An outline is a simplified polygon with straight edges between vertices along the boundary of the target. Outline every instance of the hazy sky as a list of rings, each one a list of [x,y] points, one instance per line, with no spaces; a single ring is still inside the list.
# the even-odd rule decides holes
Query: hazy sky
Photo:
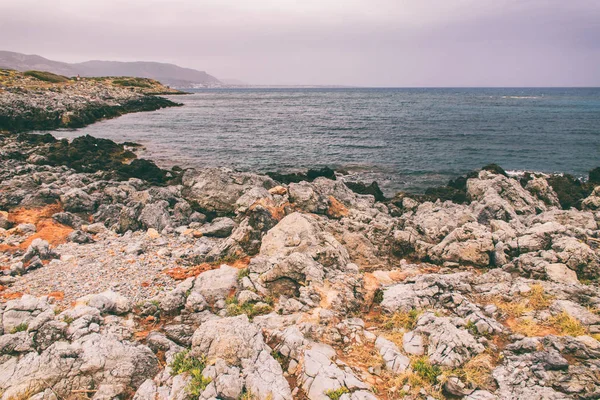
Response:
[[[160,61],[203,70],[220,78],[235,78],[255,84],[329,84],[375,86],[600,86],[600,0],[240,0],[0,0],[0,49],[41,55],[56,60],[74,62],[91,59]]]

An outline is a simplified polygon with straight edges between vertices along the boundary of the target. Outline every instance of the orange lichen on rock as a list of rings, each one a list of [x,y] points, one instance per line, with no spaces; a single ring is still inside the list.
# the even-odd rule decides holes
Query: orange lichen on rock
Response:
[[[285,187],[281,186],[276,186],[268,190],[269,193],[273,195],[284,195],[287,193],[287,189]]]
[[[48,294],[47,296],[53,298],[58,301],[60,301],[64,299],[64,292],[60,291],[56,291]]]
[[[52,247],[65,242],[67,237],[74,229],[58,223],[51,218],[53,214],[63,211],[61,204],[52,204],[39,208],[35,208],[27,209],[23,208],[14,210],[8,213],[8,220],[15,224],[29,223],[36,225],[36,232],[18,245],[16,246],[0,245],[0,251],[11,251],[27,249],[33,240],[40,238],[47,241]]]
[[[218,265],[205,263],[199,265],[193,266],[189,268],[177,267],[167,269],[163,271],[168,276],[175,280],[184,280],[188,278],[197,276],[203,272],[214,269],[218,268]]]
[[[250,257],[243,257],[235,260],[227,261],[223,260],[212,263],[205,263],[187,268],[179,267],[175,267],[164,270],[163,272],[175,280],[184,280],[191,277],[195,277],[208,270],[218,269],[223,263],[238,269],[243,269],[247,267],[250,262]]]
[[[333,196],[329,196],[329,207],[326,213],[330,218],[336,219],[340,219],[348,215],[348,209],[339,201]]]
[[[7,300],[19,299],[20,298],[24,295],[23,294],[22,292],[15,292],[11,293],[2,293],[0,296],[2,299]]]
[[[267,210],[275,220],[280,221],[286,215],[285,208],[291,205],[288,201],[278,206],[275,205],[271,199],[263,198],[258,200],[249,207],[249,211],[254,211],[257,207],[261,207]]]
[[[227,264],[238,269],[242,269],[246,268],[249,264],[251,259],[251,257],[247,256],[238,259],[230,263],[225,263]],[[219,265],[221,264],[223,263],[219,263]]]
[[[51,218],[53,214],[63,211],[62,206],[57,203],[38,208],[34,208],[28,209],[22,208],[13,210],[9,214],[9,221],[16,224],[27,223],[37,224],[39,222],[43,219]]]
[[[145,339],[152,331],[146,330],[144,331],[142,331],[134,332],[134,339],[137,341],[141,341]]]
[[[52,247],[62,243],[66,242],[67,237],[73,230],[72,228],[58,223],[51,219],[43,219],[36,226],[37,232],[19,245],[19,248],[26,249],[35,238],[40,238],[48,242]]]

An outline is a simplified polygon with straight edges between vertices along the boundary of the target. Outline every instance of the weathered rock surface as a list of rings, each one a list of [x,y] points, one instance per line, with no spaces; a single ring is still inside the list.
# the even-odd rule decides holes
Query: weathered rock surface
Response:
[[[229,170],[215,168],[211,169],[195,170],[191,169],[186,171],[183,177],[183,195],[185,199],[196,204],[203,210],[221,215],[232,214],[235,210],[235,205],[238,199],[248,191],[256,187],[268,189],[275,186],[274,181],[269,178],[247,173],[235,173]]]
[[[192,341],[192,354],[199,356],[205,356],[212,360],[221,359],[229,366],[240,368],[245,378],[245,386],[247,391],[251,392],[260,399],[272,398],[277,399],[291,399],[292,397],[288,382],[284,378],[280,364],[271,355],[271,351],[265,343],[261,332],[256,326],[249,322],[247,317],[243,315],[237,317],[211,320],[200,326],[193,336]]]
[[[101,169],[100,154],[89,164],[47,165],[61,145],[53,137],[0,137],[0,295],[0,393],[5,397],[60,398],[85,392],[97,398],[176,399],[193,398],[330,399],[374,399],[383,394],[418,398],[450,396],[467,399],[594,398],[598,396],[599,335],[600,216],[593,205],[598,193],[583,185],[589,196],[579,203],[584,210],[561,210],[566,195],[549,176],[531,174],[519,181],[492,167],[453,182],[439,197],[461,198],[459,205],[449,201],[424,201],[435,195],[398,197],[382,204],[369,194],[357,194],[341,181],[320,177],[276,182],[269,177],[220,169],[173,170],[173,183],[183,174],[182,183],[156,187],[151,180],[115,178],[114,170]],[[117,145],[87,138],[74,144],[74,149],[98,146],[121,151]],[[193,363],[192,367],[176,366],[183,358]]]

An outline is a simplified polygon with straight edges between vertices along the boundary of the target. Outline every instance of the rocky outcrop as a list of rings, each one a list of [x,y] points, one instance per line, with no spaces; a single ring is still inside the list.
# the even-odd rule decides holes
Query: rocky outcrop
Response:
[[[274,181],[267,177],[263,177],[247,173],[238,173],[225,169],[214,168],[210,169],[197,170],[191,169],[186,171],[182,180],[184,186],[182,192],[184,198],[205,212],[213,213],[217,215],[225,215],[232,214],[235,210],[236,201],[248,191],[254,188],[263,188],[267,189],[276,186]]]
[[[264,176],[221,169],[186,170],[180,185],[175,170],[170,185],[160,186],[147,179],[119,178],[100,167],[100,156],[86,163],[55,164],[44,159],[60,147],[53,138],[1,138],[0,219],[0,384],[0,393],[6,397],[59,398],[82,392],[94,398],[177,399],[189,398],[374,399],[383,394],[390,396],[480,399],[505,398],[592,398],[597,395],[600,321],[598,295],[600,220],[593,206],[594,191],[582,205],[586,210],[560,209],[561,198],[544,175],[529,176],[519,181],[492,167],[455,181],[453,189],[465,195],[461,204],[408,196],[381,204],[371,194],[357,194],[341,181],[318,177],[286,183]],[[98,144],[98,156],[122,151],[119,145],[87,138],[75,143],[73,149],[90,149]],[[20,149],[26,158],[13,156]]]
[[[106,302],[88,301],[100,307],[80,306],[58,315],[45,298],[39,299],[26,295],[21,299],[8,301],[2,315],[4,335],[0,337],[0,388],[2,400],[33,395],[49,391],[56,396],[67,396],[74,392],[91,392],[98,398],[102,395],[119,396],[140,385],[146,379],[154,376],[159,370],[157,358],[149,348],[129,341],[130,334],[123,330],[118,320],[108,323],[102,321],[101,313],[114,311],[106,308]],[[107,300],[107,294],[97,295]]]
[[[546,205],[526,190],[515,180],[499,174],[495,174],[485,170],[482,170],[477,177],[467,181],[467,193],[474,203],[472,207],[477,219],[481,223],[486,223],[492,220],[498,220],[509,221],[515,219],[521,215],[532,215],[538,212],[546,209]]]
[[[291,399],[292,395],[288,383],[285,379],[280,365],[271,355],[271,350],[265,343],[259,329],[248,321],[246,315],[238,317],[212,320],[200,326],[192,338],[192,354],[214,360],[221,359],[227,366],[240,368],[244,377],[244,387],[260,399]],[[215,370],[214,382],[218,382],[222,375]],[[224,389],[229,385],[223,385]]]
[[[155,110],[159,108],[177,106],[178,104],[164,98],[145,95],[140,88],[128,87],[113,84],[111,80],[88,79],[70,80],[64,77],[59,81],[42,80],[44,76],[23,74],[16,71],[0,70],[0,130],[14,131],[43,130],[62,128],[79,128],[105,118],[111,118],[132,112]],[[157,88],[156,92],[175,92],[153,81]],[[38,72],[43,75],[48,73]]]

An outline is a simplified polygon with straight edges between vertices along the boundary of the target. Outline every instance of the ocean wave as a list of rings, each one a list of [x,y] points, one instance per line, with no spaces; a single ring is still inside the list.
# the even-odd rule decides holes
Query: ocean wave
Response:
[[[544,96],[502,96],[503,99],[537,99]]]
[[[526,170],[506,170],[507,175],[511,177],[522,177],[526,174],[539,175],[544,177],[548,177],[551,175],[550,174],[538,171]]]
[[[515,178],[522,178],[525,174],[529,174],[533,175],[540,176],[547,178],[551,176],[564,176],[568,174],[561,172],[556,172],[550,173],[537,171],[527,170],[506,170],[507,176]],[[588,179],[588,176],[582,175],[577,176],[573,176],[577,179],[585,183]]]

